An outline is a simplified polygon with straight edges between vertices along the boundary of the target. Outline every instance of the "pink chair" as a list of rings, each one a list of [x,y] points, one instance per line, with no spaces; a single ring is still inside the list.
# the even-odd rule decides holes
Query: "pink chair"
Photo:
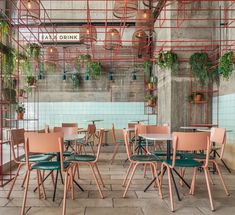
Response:
[[[41,171],[46,170],[55,170],[64,172],[65,176],[64,188],[63,209],[63,215],[66,214],[66,205],[67,187],[69,186],[68,181],[73,184],[71,174],[72,176],[72,169],[68,162],[64,162],[64,158],[63,154],[64,150],[63,133],[59,132],[51,133],[43,133],[29,132],[25,132],[25,138],[26,142],[25,143],[26,161],[27,171],[26,184],[24,192],[23,202],[22,206],[21,215],[24,215],[27,197],[28,188],[29,186],[29,182],[31,171],[36,170],[38,175],[39,175],[38,179],[39,187],[39,194],[40,192],[40,186],[42,187],[42,191],[44,199],[46,199],[46,196],[42,178]],[[30,153],[60,153],[60,161],[48,161],[38,162],[35,164],[30,164],[29,159]]]
[[[138,165],[144,165],[146,164],[151,165],[152,175],[153,173],[153,178],[156,177],[155,184],[156,182],[156,185],[159,189],[159,195],[162,197],[159,180],[157,172],[157,168],[156,164],[158,161],[157,157],[153,155],[148,154],[140,155],[133,154],[130,146],[129,135],[128,133],[124,128],[123,132],[126,150],[128,158],[129,162],[130,160],[130,165],[127,171],[127,173],[124,180],[122,185],[125,186],[126,186],[126,188],[124,192],[123,197],[125,197],[130,185],[130,184],[135,172]],[[130,177],[129,181],[128,182],[128,177],[130,173]]]
[[[203,169],[205,176],[211,208],[212,211],[214,211],[214,207],[209,180],[209,174],[208,167],[209,157],[211,146],[209,139],[209,132],[173,132],[173,155],[171,160],[166,160],[162,163],[161,168],[161,177],[160,181],[162,186],[163,175],[165,167],[167,170],[170,198],[171,210],[174,211],[174,205],[172,187],[172,171],[175,167],[184,168],[193,168],[194,170],[190,191],[190,194],[194,195],[196,178],[197,171],[200,166]],[[199,151],[203,150],[207,152],[205,161],[203,163],[190,158],[184,159],[177,159],[177,151],[185,152],[190,151]]]
[[[111,161],[111,164],[113,164],[115,158],[117,153],[118,153],[119,148],[120,144],[124,144],[124,140],[122,139],[117,139],[116,136],[115,127],[113,122],[112,127],[112,135],[113,141],[115,146],[113,154]]]

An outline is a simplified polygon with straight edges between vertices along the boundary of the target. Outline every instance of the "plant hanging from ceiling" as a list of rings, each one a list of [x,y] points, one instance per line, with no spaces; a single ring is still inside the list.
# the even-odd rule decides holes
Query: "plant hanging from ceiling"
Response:
[[[145,61],[143,64],[144,72],[147,73],[151,71],[152,65],[153,64],[152,61]]]
[[[6,20],[6,16],[2,13],[0,13],[0,31],[1,35],[0,36],[2,35],[5,36],[3,35],[8,35],[10,30],[10,28],[8,22]]]
[[[102,70],[102,66],[100,62],[96,61],[89,61],[87,65],[87,69],[89,74],[95,79],[97,79],[97,77],[101,75]]]
[[[179,65],[178,58],[177,54],[171,51],[164,51],[160,52],[157,58],[157,62],[156,62],[158,66],[162,69],[171,69],[173,73],[174,72],[177,72],[179,68]]]
[[[199,83],[203,86],[205,85],[208,80],[208,54],[206,53],[195,53],[190,57],[189,62],[193,76],[199,79]]]
[[[41,48],[37,43],[31,43],[27,44],[27,49],[26,47],[27,53],[29,58],[32,58],[38,61],[39,59],[40,52]]]
[[[233,69],[233,67],[235,63],[235,53],[232,51],[228,52],[226,52],[219,60],[219,72],[222,77],[226,80],[229,80],[230,76],[231,77]]]
[[[75,63],[77,71],[81,71],[79,70],[86,65],[87,65],[87,64],[91,59],[91,55],[87,54],[85,55],[81,55],[75,59]]]

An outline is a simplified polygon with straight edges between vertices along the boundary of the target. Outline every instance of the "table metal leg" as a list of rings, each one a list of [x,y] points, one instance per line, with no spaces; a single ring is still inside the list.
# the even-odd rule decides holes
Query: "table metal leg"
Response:
[[[170,171],[173,182],[177,196],[179,201],[181,201],[181,200],[177,186],[175,180],[172,170],[171,168]],[[168,177],[170,177],[169,175]]]
[[[184,183],[190,190],[190,186],[180,174],[173,168],[173,170],[177,175]]]
[[[56,176],[54,188],[53,199],[53,203],[55,201],[55,197],[56,193],[57,185],[58,178],[59,170],[56,171]]]

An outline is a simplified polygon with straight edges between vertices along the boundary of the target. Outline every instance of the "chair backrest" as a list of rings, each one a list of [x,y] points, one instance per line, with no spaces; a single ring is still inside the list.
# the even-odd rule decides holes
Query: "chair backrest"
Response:
[[[16,162],[19,162],[16,159],[15,150],[15,146],[24,145],[25,141],[24,135],[25,131],[24,129],[12,129],[10,132],[10,136],[11,142],[10,140],[11,151],[13,156],[13,160]]]
[[[166,134],[170,134],[170,128],[167,124],[167,126],[163,125],[147,125],[147,133],[150,133],[148,134],[153,133]]]
[[[123,129],[124,142],[125,144],[127,155],[130,162],[130,158],[132,154],[132,152],[129,139],[129,132],[125,129]]]
[[[94,124],[88,124],[87,131],[88,134],[91,135],[96,133],[96,125]]]
[[[176,151],[198,151],[200,150],[207,151],[206,165],[208,165],[208,162],[210,150],[210,133],[208,132],[174,132],[173,135],[173,160],[172,164],[174,167],[174,163],[176,156]]]
[[[75,135],[79,132],[78,131],[77,127],[54,127],[54,132],[63,132],[64,135]]]
[[[221,146],[221,149],[219,158],[221,159],[223,158],[224,150],[226,142],[226,129],[224,128],[213,128],[215,127],[211,128],[211,132],[210,141],[216,144]]]
[[[117,141],[116,136],[114,123],[112,123],[112,135],[114,143],[116,144]]]
[[[147,125],[141,124],[136,124],[135,127],[135,135],[137,138],[139,134],[146,134],[147,132]]]
[[[99,134],[98,146],[96,155],[96,159],[95,162],[97,162],[99,158],[101,147],[103,144],[104,130],[105,129],[100,129]]]
[[[78,127],[78,124],[76,123],[62,123],[62,127]]]
[[[29,159],[29,153],[59,153],[60,151],[60,158],[63,163],[63,159],[64,145],[63,138],[64,134],[61,132],[46,133],[30,132],[25,132],[24,137],[25,135],[25,143],[26,159],[26,163],[30,164],[29,163],[28,157]]]
[[[128,128],[135,128],[136,123],[128,123]]]

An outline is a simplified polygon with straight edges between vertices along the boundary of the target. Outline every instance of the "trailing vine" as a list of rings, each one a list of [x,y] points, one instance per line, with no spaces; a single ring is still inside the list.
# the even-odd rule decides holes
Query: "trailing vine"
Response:
[[[234,61],[235,53],[232,51],[225,53],[219,60],[219,72],[221,76],[224,76],[222,77],[226,80],[230,80],[228,79],[230,78],[232,74]]]
[[[208,80],[208,54],[206,53],[195,53],[190,57],[189,62],[193,76],[198,78],[201,85],[204,86]]]

